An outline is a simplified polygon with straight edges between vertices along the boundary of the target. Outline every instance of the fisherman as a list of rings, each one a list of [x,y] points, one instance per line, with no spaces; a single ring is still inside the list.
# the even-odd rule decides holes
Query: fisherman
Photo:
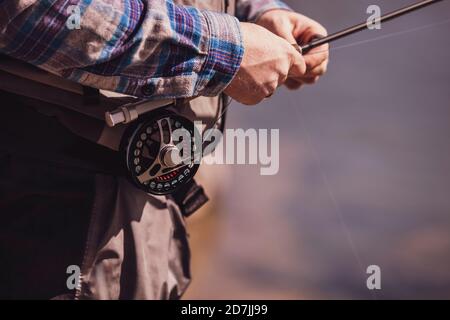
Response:
[[[8,92],[0,91],[2,110],[0,154],[0,298],[155,299],[180,298],[190,282],[189,251],[184,221],[186,209],[172,196],[154,196],[136,188],[124,178],[117,151],[101,142],[108,138],[102,121],[30,96],[44,92],[5,80],[1,85],[12,89]],[[318,23],[293,11],[284,3],[274,0],[118,0],[66,1],[10,0],[0,2],[0,52],[7,67],[11,58],[30,64],[80,86],[87,100],[96,98],[95,88],[150,100],[199,97],[184,104],[206,106],[206,110],[214,110],[222,103],[224,94],[244,104],[254,105],[269,97],[282,85],[292,89],[315,83],[326,71],[328,60],[328,46],[317,47],[303,57],[295,43],[306,43],[315,37],[326,35],[326,30]],[[73,14],[78,15],[79,27],[69,28]],[[57,94],[50,89],[45,95],[50,102]]]

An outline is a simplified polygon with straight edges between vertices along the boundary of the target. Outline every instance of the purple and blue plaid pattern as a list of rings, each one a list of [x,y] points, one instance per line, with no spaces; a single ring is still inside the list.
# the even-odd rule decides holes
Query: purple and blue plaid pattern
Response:
[[[28,62],[48,71],[78,82],[84,85],[152,99],[218,95],[230,82],[239,68],[244,51],[240,31],[239,21],[230,15],[177,4],[170,0],[0,0],[0,53]],[[275,8],[288,8],[282,2],[273,0],[237,0],[237,17],[244,21],[254,21],[262,12]],[[68,9],[75,5],[80,14],[80,29],[67,28],[67,23],[75,12]]]

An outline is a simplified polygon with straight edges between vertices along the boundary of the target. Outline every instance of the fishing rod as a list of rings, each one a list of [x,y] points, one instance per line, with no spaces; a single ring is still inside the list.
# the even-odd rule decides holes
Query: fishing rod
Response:
[[[328,43],[330,43],[358,32],[368,29],[372,24],[368,22],[364,22],[345,29],[325,37],[317,38],[307,44],[300,47],[302,54],[305,54],[312,49]],[[399,17],[418,10],[439,2],[444,0],[426,0],[405,7],[386,14],[374,20],[374,23],[379,23],[386,22]]]

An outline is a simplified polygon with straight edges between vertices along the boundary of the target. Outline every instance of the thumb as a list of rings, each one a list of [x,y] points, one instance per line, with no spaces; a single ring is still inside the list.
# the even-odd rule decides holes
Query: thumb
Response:
[[[276,31],[277,35],[284,39],[290,46],[291,60],[291,67],[289,73],[289,77],[299,77],[303,76],[306,72],[307,66],[306,68],[306,63],[303,56],[302,57],[301,49],[296,40],[292,32],[292,26],[282,26]]]
[[[303,77],[306,72],[307,68],[306,63],[304,58],[300,52],[295,46],[291,46],[291,52],[292,50],[291,57],[291,68],[290,68],[288,76],[291,77]]]

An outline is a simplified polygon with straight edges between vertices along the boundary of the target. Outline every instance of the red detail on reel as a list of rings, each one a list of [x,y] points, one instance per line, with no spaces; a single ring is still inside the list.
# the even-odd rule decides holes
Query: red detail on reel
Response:
[[[167,181],[172,179],[176,177],[180,171],[178,169],[174,171],[159,177],[156,177],[155,180],[160,181]]]

